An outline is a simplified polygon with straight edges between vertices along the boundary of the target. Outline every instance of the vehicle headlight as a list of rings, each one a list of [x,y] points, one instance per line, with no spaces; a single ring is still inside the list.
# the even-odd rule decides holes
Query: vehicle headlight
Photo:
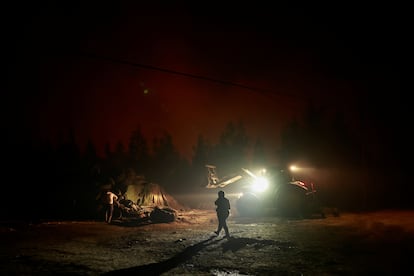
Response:
[[[252,184],[251,190],[258,192],[262,192],[268,188],[268,180],[262,177],[258,177],[256,178],[255,178]]]

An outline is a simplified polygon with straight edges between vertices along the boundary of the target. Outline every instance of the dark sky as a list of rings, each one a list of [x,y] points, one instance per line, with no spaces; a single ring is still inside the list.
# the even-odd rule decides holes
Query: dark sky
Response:
[[[350,122],[360,119],[360,107],[366,105],[372,117],[382,114],[383,110],[396,110],[401,104],[405,107],[403,84],[408,51],[409,31],[408,8],[395,5],[340,5],[280,7],[239,4],[235,6],[204,5],[192,6],[171,3],[163,6],[136,4],[103,3],[85,4],[81,2],[68,4],[24,5],[11,5],[4,10],[4,19],[8,89],[6,96],[7,112],[3,117],[8,125],[28,125],[37,135],[55,139],[58,132],[73,127],[77,138],[82,145],[90,137],[101,152],[107,141],[113,145],[120,140],[126,144],[132,131],[139,127],[148,138],[169,132],[182,155],[189,157],[198,135],[202,134],[214,143],[229,121],[243,121],[252,139],[261,138],[270,149],[278,145],[280,127],[299,114],[310,101],[348,114]]]

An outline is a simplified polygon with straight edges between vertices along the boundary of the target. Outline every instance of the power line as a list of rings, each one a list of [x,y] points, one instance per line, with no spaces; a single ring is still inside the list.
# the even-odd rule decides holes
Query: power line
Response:
[[[225,85],[238,87],[255,92],[261,93],[267,96],[283,96],[293,98],[299,98],[299,96],[287,93],[274,92],[268,89],[263,89],[255,87],[245,85],[229,81],[211,78],[204,76],[192,74],[154,66],[150,65],[133,62],[125,60],[118,59],[110,57],[91,53],[81,52],[80,55],[90,58],[108,61],[114,63],[126,65],[134,67],[144,68],[144,69],[162,72],[165,73],[177,75],[186,77],[196,79],[217,83]]]

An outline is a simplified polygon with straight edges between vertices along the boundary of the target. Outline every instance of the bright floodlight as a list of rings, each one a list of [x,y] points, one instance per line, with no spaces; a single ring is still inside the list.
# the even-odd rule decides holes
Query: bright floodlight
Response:
[[[252,185],[252,190],[258,192],[262,192],[267,189],[268,185],[268,180],[264,178],[260,177],[257,177],[254,181]]]
[[[298,167],[294,165],[291,165],[290,168],[291,171],[297,171],[298,169]]]

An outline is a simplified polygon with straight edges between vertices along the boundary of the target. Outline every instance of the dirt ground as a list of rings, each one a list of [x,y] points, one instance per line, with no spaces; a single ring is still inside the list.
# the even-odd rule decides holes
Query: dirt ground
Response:
[[[414,243],[414,211],[399,211],[391,210],[367,213],[342,213],[339,217],[329,216],[325,218],[297,220],[273,217],[254,218],[231,216],[227,222],[232,236],[229,240],[223,237],[224,233],[217,237],[212,233],[216,229],[217,221],[214,212],[202,210],[180,211],[176,222],[159,224],[141,223],[131,220],[116,220],[110,225],[100,221],[45,222],[36,224],[13,222],[2,222],[0,229],[1,244],[0,275],[109,275],[113,274],[144,275],[372,275],[387,275],[406,274],[412,271],[411,259]]]

